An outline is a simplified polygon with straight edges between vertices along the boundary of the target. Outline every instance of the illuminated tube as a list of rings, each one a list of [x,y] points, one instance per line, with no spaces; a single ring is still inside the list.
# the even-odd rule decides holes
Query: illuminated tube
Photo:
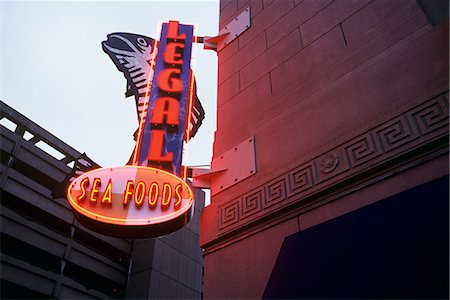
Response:
[[[103,234],[125,238],[144,238],[161,236],[179,229],[186,225],[193,216],[194,206],[193,192],[190,186],[180,178],[171,173],[159,169],[140,166],[120,166],[95,169],[85,173],[73,181],[69,186],[67,192],[67,198],[78,221],[86,227]]]

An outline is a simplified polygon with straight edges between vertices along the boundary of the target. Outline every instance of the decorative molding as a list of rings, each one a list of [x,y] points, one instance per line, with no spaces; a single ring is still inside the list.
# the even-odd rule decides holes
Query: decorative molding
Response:
[[[288,198],[299,193],[304,193],[314,185],[314,180],[313,171],[314,167],[311,163],[298,167],[287,174],[289,179]]]
[[[394,161],[417,148],[431,143],[439,138],[448,137],[449,131],[449,98],[449,93],[447,92],[398,116],[311,160],[252,190],[243,196],[228,202],[219,207],[219,235],[223,235],[279,211],[292,203],[298,203],[320,191],[323,191],[359,174],[373,170],[382,163]],[[432,149],[428,151],[436,151]]]
[[[324,157],[320,160],[319,169],[322,173],[327,174],[333,171],[338,166],[339,162],[339,156],[335,153],[331,153]]]
[[[240,202],[242,208],[240,212],[240,219],[243,219],[248,217],[262,210],[262,203],[261,205],[262,200],[264,197],[264,190],[260,189],[257,189],[242,197],[241,202],[241,204]]]

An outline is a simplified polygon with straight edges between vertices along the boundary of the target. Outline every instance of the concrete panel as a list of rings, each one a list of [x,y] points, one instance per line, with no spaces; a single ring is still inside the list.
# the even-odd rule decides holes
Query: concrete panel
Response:
[[[11,153],[13,150],[15,144],[14,140],[8,137],[10,135],[15,135],[8,130],[3,127],[1,127],[1,135],[2,141],[0,145],[1,149],[2,150],[8,153]]]
[[[220,11],[222,11],[222,9],[232,2],[234,2],[237,0],[223,0],[219,1],[220,3]]]
[[[22,223],[15,222],[15,221],[3,215],[3,209],[2,207],[1,227],[1,231],[13,237],[50,253],[57,256],[62,257],[64,253],[66,245],[65,244],[46,235],[41,233],[35,229],[28,227],[36,224],[30,222],[27,227]]]
[[[282,1],[275,1],[270,4],[260,13],[254,17],[251,21],[251,27],[242,34],[239,38],[239,47],[241,48],[255,38],[265,30],[272,24],[280,18],[282,17],[290,10],[294,7],[293,1]]]
[[[227,79],[222,82],[218,87],[218,99],[220,99],[225,102],[235,96],[239,93],[239,72],[236,72],[236,73]]]
[[[153,257],[155,253],[154,250],[154,239],[143,239],[141,240],[136,240],[133,249],[133,254],[132,258],[133,262],[132,268],[132,272],[135,273],[150,269],[152,266]]]
[[[238,51],[239,47],[238,43],[236,42],[231,42],[219,51],[218,52],[218,65],[220,65],[228,59],[230,58]]]
[[[122,271],[110,265],[106,261],[97,260],[103,257],[95,257],[88,255],[93,253],[89,250],[85,248],[83,253],[81,249],[72,248],[67,259],[69,261],[75,264],[84,268],[92,271],[104,277],[114,281],[121,284],[126,281],[126,274]]]
[[[298,5],[281,18],[279,19],[267,29],[267,36],[269,48],[273,46],[287,34],[311,18],[317,13],[328,5],[333,1],[331,0],[304,0]]]
[[[173,280],[170,280],[169,283],[169,288],[167,289],[166,298],[171,299],[175,299],[175,298],[177,294],[178,283]]]
[[[353,14],[373,0],[347,0],[345,1],[335,1],[331,4],[319,12],[318,14],[302,25],[300,27],[302,38],[304,45],[307,45],[330,30]]]
[[[240,47],[239,51],[227,60],[222,63],[218,71],[218,77],[219,87],[225,80],[229,78],[243,67],[252,61],[260,55],[267,49],[267,45],[265,32],[263,32],[250,42],[244,46]],[[219,58],[221,55],[219,53]],[[220,93],[219,96],[220,99]]]
[[[176,298],[179,299],[187,299],[186,294],[186,289],[183,285],[179,284],[177,291],[177,293]]]
[[[273,1],[276,1],[274,0],[263,0],[263,7],[265,8],[269,6]]]
[[[96,299],[96,297],[91,294],[82,291],[66,285],[61,285],[60,292],[59,290],[59,295],[60,299]]]
[[[169,284],[170,279],[166,276],[162,274],[160,274],[160,278],[158,292],[158,299],[164,299],[168,298],[168,294]]]
[[[238,10],[241,11],[244,9],[247,9],[245,8],[250,7],[251,11],[251,17],[255,17],[256,16],[262,11],[263,7],[263,1],[261,0],[237,0],[238,2]]]
[[[49,176],[58,182],[62,181],[67,174],[68,168],[65,164],[55,160],[54,158],[42,150],[32,145],[23,144],[23,146],[19,148],[19,150],[16,155],[17,159],[18,159],[31,166],[37,169],[48,176]],[[56,164],[50,163],[52,161],[56,162]]]
[[[160,278],[161,276],[159,272],[151,272],[150,285],[149,283],[148,289],[149,287],[148,299],[158,299],[159,292]],[[141,282],[138,280],[136,280],[136,284],[140,284],[144,286],[145,286],[145,282]],[[147,298],[147,296],[143,296],[145,297],[129,297],[132,298],[137,298],[135,299],[142,298]]]
[[[154,295],[158,287],[158,282],[155,289],[155,282],[158,278],[158,275],[153,276],[156,272],[151,273],[150,269],[141,272],[137,272],[130,275],[130,279],[128,283],[126,294],[126,299],[155,299]]]
[[[19,198],[24,200],[46,211],[51,213],[64,220],[70,220],[74,218],[70,210],[51,201],[47,198],[41,195],[30,189],[28,185],[24,185],[23,183],[16,181],[9,177],[4,186],[3,189]]]
[[[366,6],[346,20],[341,24],[343,29],[347,44],[353,47],[358,46],[376,39],[379,45],[380,43],[388,45],[399,40],[426,25],[427,21],[425,17],[414,0],[403,0],[390,2],[386,2],[381,0],[377,0]]]
[[[260,56],[244,67],[240,72],[240,88],[244,89],[252,83],[286,60],[297,52],[303,47],[300,38],[299,31],[295,29],[273,47],[268,49],[264,54]]]
[[[286,94],[298,87],[302,87],[307,81],[315,77],[321,72],[330,71],[332,65],[336,63],[348,50],[340,28],[336,27],[288,60],[276,66],[272,74],[272,80],[273,92],[276,94]],[[314,86],[319,89],[324,85],[318,84],[313,82]],[[297,96],[293,99],[299,100]]]
[[[0,268],[1,272],[1,278],[3,279],[39,292],[50,296],[53,292],[55,285],[56,281],[49,278],[45,276],[40,275],[31,271],[38,268],[32,268],[26,269],[22,268],[17,265],[12,264],[5,261],[5,257],[2,257]]]
[[[235,15],[237,15],[238,9],[237,4],[238,4],[236,0],[232,0],[234,1],[230,1],[223,6],[220,10],[219,25],[219,31],[224,26],[225,26],[228,21]]]
[[[189,262],[186,260],[182,260],[181,265],[181,273],[180,282],[185,285],[189,284],[188,283],[188,276]]]
[[[258,124],[252,123],[253,119],[253,114],[258,110],[263,109],[262,103],[266,103],[270,102],[271,88],[270,74],[266,74],[229,101],[225,103],[218,103],[217,120],[218,120],[217,129],[220,134],[215,140],[213,149],[215,158],[230,148],[248,137],[251,136],[253,131]]]
[[[113,247],[118,249],[123,252],[128,253],[132,252],[131,251],[131,244],[129,241],[109,236],[102,235],[87,228],[82,225],[75,220],[75,227],[80,229],[92,235],[100,240],[109,244]]]
[[[342,23],[343,28],[346,40],[349,45],[360,44],[367,42],[381,35],[386,31],[389,31],[393,34],[399,34],[398,31],[407,31],[409,28],[418,29],[414,27],[414,21],[418,23],[422,26],[426,24],[426,18],[420,10],[415,0],[402,0],[391,2],[387,2],[380,0],[375,0],[354,14]]]
[[[152,267],[156,270],[161,271],[162,269],[162,258],[164,250],[164,244],[160,241],[157,238],[155,241],[154,247],[154,251]]]

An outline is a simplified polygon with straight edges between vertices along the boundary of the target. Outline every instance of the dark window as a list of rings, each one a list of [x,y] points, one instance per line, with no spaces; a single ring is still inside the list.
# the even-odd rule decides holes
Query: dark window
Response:
[[[2,254],[6,254],[10,256],[21,260],[27,262],[32,265],[36,266],[51,272],[58,274],[61,272],[61,263],[60,258],[56,256],[38,248],[31,245],[23,241],[17,239],[7,234],[1,233],[1,250]]]
[[[58,182],[49,176],[35,168],[24,162],[16,158],[13,162],[11,166],[11,168],[12,168],[17,171],[43,186],[51,190],[55,187]]]
[[[92,235],[76,227],[74,234],[73,239],[81,244],[93,250],[97,253],[101,255],[110,259],[123,267],[128,271],[129,258],[129,254],[126,253],[118,249],[112,245],[103,241]]]
[[[52,299],[47,295],[43,294],[33,290],[13,283],[5,280],[1,280],[0,283],[1,299]]]
[[[79,266],[74,264],[70,262],[67,262],[64,271],[64,276],[68,277],[72,279],[82,285],[88,290],[91,289],[96,290],[113,298],[118,299],[124,297],[124,286],[121,285],[92,271]]]
[[[40,224],[48,228],[65,236],[70,236],[70,224],[39,208],[3,190],[1,192],[1,204],[10,209],[21,215],[25,218],[32,221]]]

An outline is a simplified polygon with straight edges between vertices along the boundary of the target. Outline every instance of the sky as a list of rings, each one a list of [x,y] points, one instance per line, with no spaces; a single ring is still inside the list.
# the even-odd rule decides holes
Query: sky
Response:
[[[111,32],[127,32],[145,35],[159,40],[159,23],[177,19],[182,24],[196,24],[194,34],[200,36],[216,36],[218,31],[219,1],[72,1],[0,1],[1,19],[1,61],[0,100],[7,104],[80,152],[84,152],[101,166],[123,165],[128,161],[134,146],[133,134],[138,126],[134,97],[125,98],[126,80],[103,50],[101,44]],[[202,44],[196,44],[193,50],[192,66],[197,79],[197,93],[206,113],[205,119],[196,136],[187,144],[184,166],[210,165],[216,120],[217,76],[217,54],[210,50],[204,50]]]

